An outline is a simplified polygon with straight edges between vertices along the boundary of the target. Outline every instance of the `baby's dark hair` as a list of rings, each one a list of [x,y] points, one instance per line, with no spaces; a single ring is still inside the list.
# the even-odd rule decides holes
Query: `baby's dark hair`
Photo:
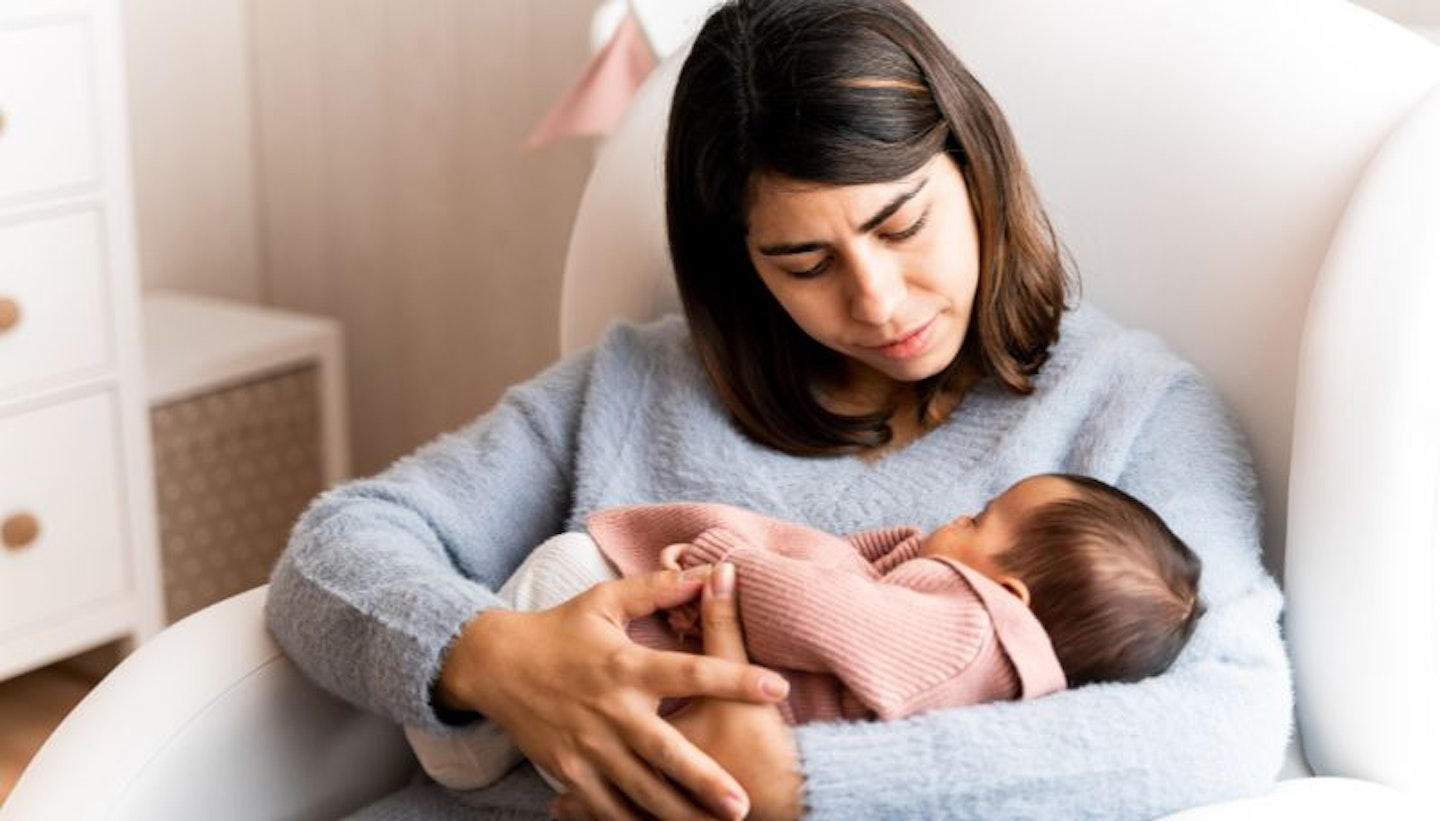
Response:
[[[1134,682],[1166,671],[1184,647],[1205,609],[1197,594],[1201,560],[1149,507],[1117,488],[1082,475],[1056,474],[1069,483],[1075,494],[1043,505],[1015,527],[1013,546],[997,559],[1003,570],[1020,578],[1029,588],[1031,609],[1047,631],[1070,687],[1096,682]]]

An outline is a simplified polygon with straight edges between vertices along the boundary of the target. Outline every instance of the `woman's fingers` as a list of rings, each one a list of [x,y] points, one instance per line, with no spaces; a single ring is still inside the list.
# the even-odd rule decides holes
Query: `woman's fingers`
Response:
[[[693,800],[680,790],[688,784],[668,781],[658,768],[631,754],[607,759],[607,778],[615,787],[626,795],[632,803],[654,817],[664,819],[742,819],[749,808],[738,785],[725,789],[716,797],[706,796],[703,791],[696,790],[697,799]],[[714,816],[705,812],[697,805],[696,800],[716,807]],[[706,763],[719,774],[724,774],[717,765],[707,759]],[[740,799],[737,804],[732,793]],[[704,757],[696,751],[697,756]]]
[[[717,818],[743,818],[749,812],[749,801],[743,788],[735,778],[711,758],[700,750],[677,729],[669,724],[664,724],[654,732],[630,741],[631,746],[654,770],[682,787]],[[662,813],[656,813],[663,818],[670,817]]]
[[[764,668],[726,659],[675,652],[651,652],[643,665],[637,665],[635,682],[637,686],[665,697],[679,698],[706,697],[757,703],[771,703],[783,700],[788,693],[789,684],[782,676]],[[710,621],[704,621],[704,631],[710,630]],[[743,660],[743,640],[738,652]],[[705,638],[707,649],[711,640],[708,634]]]
[[[593,749],[587,758],[570,758],[558,767],[558,773],[570,787],[573,800],[584,808],[572,810],[571,816],[628,819],[644,815],[667,819],[742,819],[749,806],[738,784],[667,724],[659,722],[664,733],[675,736],[666,742],[679,741],[677,752],[659,755],[653,760],[646,760],[641,753],[632,752],[632,748],[658,749],[654,743],[627,745],[614,735]],[[692,758],[699,758],[711,782],[720,782],[721,788],[707,791],[715,796],[704,802],[714,807],[713,815],[704,811],[681,789],[706,782],[666,779],[667,772],[689,772],[677,762]],[[694,789],[699,796],[707,793]]]
[[[698,594],[710,572],[709,565],[701,565],[684,571],[664,570],[628,577],[595,585],[587,595],[599,596],[603,607],[621,622],[626,622],[693,600]]]
[[[788,694],[788,683],[779,675],[759,667],[744,664],[745,656],[734,599],[734,566],[725,562],[715,568],[727,568],[729,594],[714,612],[701,611],[706,631],[712,619],[725,620],[729,625],[717,627],[718,635],[714,638],[724,650],[723,654],[710,649],[711,637],[706,637],[707,656],[677,652],[663,653],[639,650],[639,654],[627,657],[633,662],[629,677],[633,684],[664,697],[708,697],[764,703],[779,701]],[[682,573],[663,571],[640,575],[598,585],[587,595],[596,596],[602,609],[622,623],[652,614],[659,609],[673,607],[693,600],[712,574],[712,565],[694,567]]]
[[[571,790],[564,798],[569,799],[572,805],[572,814],[568,817],[585,818],[617,819],[624,821],[639,818],[628,804],[611,786],[603,777],[593,771],[587,771],[586,773],[573,775],[568,782]]]
[[[548,611],[571,639],[588,634],[603,636],[607,651],[589,656],[600,663],[576,668],[580,675],[593,677],[592,685],[562,705],[533,697],[531,715],[567,716],[558,726],[572,741],[564,763],[542,754],[538,759],[559,765],[557,774],[571,787],[572,795],[557,806],[573,808],[571,817],[626,818],[647,814],[663,818],[742,818],[750,806],[743,786],[709,755],[654,713],[657,701],[663,697],[694,697],[765,703],[783,699],[789,684],[776,673],[744,663],[745,655],[735,614],[733,566],[726,570],[729,594],[708,597],[720,601],[701,608],[707,631],[715,624],[717,657],[659,652],[628,643],[623,632],[628,621],[696,600],[712,571],[707,565],[684,572],[664,571],[599,584],[560,611]],[[537,753],[546,747],[545,733],[530,740]]]
[[[714,567],[703,592],[701,608],[702,618],[702,636],[706,657],[744,663],[748,662],[736,601],[736,579],[735,566],[729,562],[722,562]]]

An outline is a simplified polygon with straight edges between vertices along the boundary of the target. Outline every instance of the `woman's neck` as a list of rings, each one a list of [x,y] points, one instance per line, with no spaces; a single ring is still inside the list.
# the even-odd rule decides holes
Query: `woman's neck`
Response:
[[[872,459],[902,448],[941,424],[959,404],[962,394],[957,391],[942,392],[934,396],[922,415],[918,406],[918,401],[913,392],[907,391],[895,408],[888,422],[891,432],[891,440],[884,445],[866,450],[861,454],[863,458]]]
[[[964,366],[957,387],[938,392],[921,413],[914,383],[901,382],[862,366],[848,370],[844,383],[822,390],[821,402],[831,412],[853,416],[871,414],[891,409],[887,422],[891,431],[891,440],[885,444],[861,451],[862,458],[873,459],[903,447],[944,422],[960,403],[961,399],[979,379],[978,369]]]

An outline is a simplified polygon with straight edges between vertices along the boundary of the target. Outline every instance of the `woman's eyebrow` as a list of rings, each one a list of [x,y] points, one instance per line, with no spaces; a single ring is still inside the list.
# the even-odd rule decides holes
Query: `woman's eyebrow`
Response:
[[[857,233],[867,233],[873,230],[883,223],[891,216],[919,193],[929,183],[929,176],[919,181],[914,188],[898,195],[873,216],[859,227]]]
[[[869,233],[887,220],[902,207],[920,193],[929,182],[929,176],[918,182],[914,188],[900,193],[860,226],[856,231],[860,234]],[[793,243],[781,243],[758,246],[757,251],[764,256],[784,256],[810,253],[824,248],[826,244],[816,241]]]

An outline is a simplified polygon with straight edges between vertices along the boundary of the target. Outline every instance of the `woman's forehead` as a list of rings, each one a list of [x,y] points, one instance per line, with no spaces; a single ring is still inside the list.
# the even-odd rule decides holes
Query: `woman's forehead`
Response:
[[[854,227],[859,227],[899,197],[914,193],[931,182],[940,163],[946,161],[944,154],[937,154],[932,160],[910,174],[890,181],[849,185],[838,185],[799,179],[772,172],[757,174],[751,183],[748,203],[747,224],[752,235],[803,227],[808,218],[841,216]]]

